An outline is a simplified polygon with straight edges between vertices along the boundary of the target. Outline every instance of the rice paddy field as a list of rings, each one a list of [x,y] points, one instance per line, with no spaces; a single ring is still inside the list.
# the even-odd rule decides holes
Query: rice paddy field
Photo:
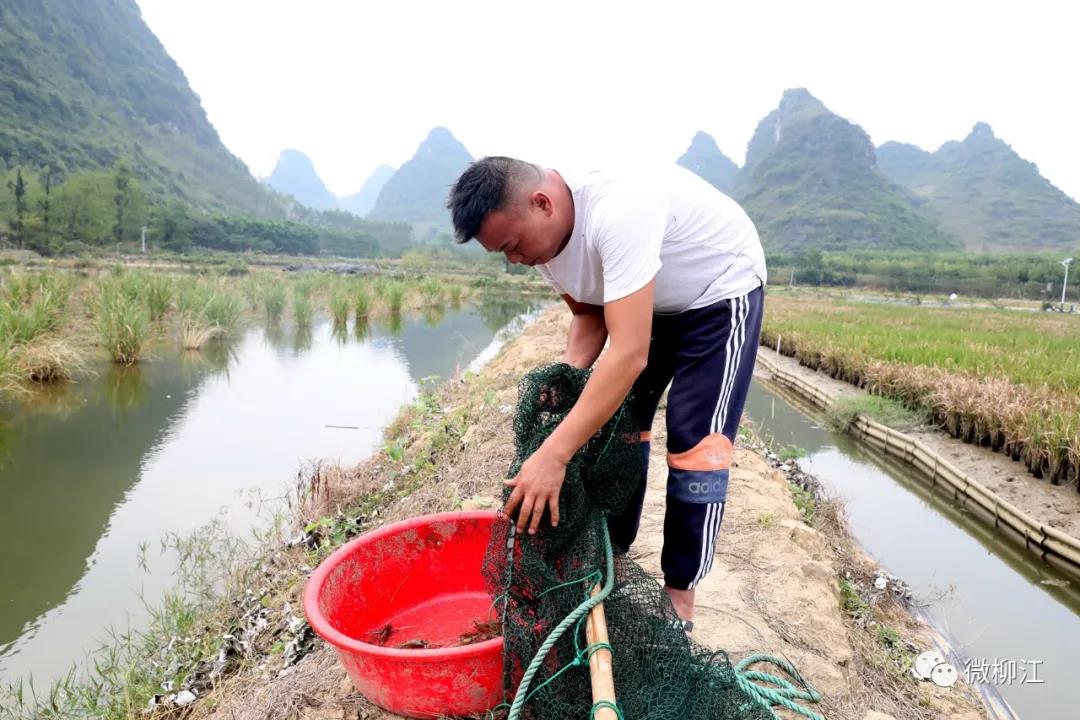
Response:
[[[905,404],[957,438],[993,448],[1024,462],[1036,476],[1057,483],[1076,482],[1080,468],[1080,316],[1048,312],[1029,312],[992,308],[925,307],[867,303],[796,293],[771,293],[768,299],[761,343],[798,359],[804,365]]]

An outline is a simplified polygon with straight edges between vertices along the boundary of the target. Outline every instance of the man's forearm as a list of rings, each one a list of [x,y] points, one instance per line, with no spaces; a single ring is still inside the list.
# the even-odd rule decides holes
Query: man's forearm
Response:
[[[614,347],[600,360],[573,408],[543,445],[565,463],[609,420],[629,392],[634,382],[645,366],[647,358],[638,353],[632,355],[623,353]]]
[[[607,339],[607,330],[602,313],[581,313],[573,316],[569,331],[566,350],[563,361],[578,368],[585,369],[591,367],[599,356]]]

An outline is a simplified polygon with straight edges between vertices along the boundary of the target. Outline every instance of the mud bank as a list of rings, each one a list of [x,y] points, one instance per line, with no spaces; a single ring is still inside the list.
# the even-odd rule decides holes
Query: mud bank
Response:
[[[703,645],[727,650],[734,661],[752,651],[786,655],[826,697],[817,710],[830,718],[984,718],[974,692],[962,683],[949,689],[915,681],[907,670],[916,651],[933,646],[931,631],[909,613],[903,602],[903,586],[890,577],[884,590],[874,586],[881,573],[854,545],[844,529],[841,507],[794,485],[774,456],[748,440],[736,453],[726,513],[712,573],[699,585],[695,640]],[[493,507],[512,456],[512,417],[519,376],[536,366],[556,360],[562,352],[568,324],[567,313],[555,309],[545,313],[505,347],[480,374],[447,383],[425,407],[408,407],[387,431],[387,444],[395,449],[347,470],[324,474],[307,514],[331,513],[360,495],[407,483],[410,490],[379,506],[378,525],[425,513],[469,507]],[[367,702],[354,691],[330,647],[317,640],[310,652],[284,673],[253,666],[224,679],[186,710],[186,716],[236,720],[276,718],[393,718]],[[666,468],[663,419],[658,416],[642,530],[631,554],[649,572],[658,577]]]

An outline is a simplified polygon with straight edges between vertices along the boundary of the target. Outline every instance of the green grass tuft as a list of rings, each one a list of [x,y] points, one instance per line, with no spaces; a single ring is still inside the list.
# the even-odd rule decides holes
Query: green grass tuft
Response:
[[[349,297],[346,289],[340,284],[336,284],[332,289],[329,298],[328,304],[330,313],[335,327],[342,328],[346,326],[351,307]]]
[[[148,279],[144,286],[144,297],[151,321],[155,322],[163,319],[169,308],[172,299],[173,289],[171,280],[166,276],[155,276]]]
[[[300,285],[294,287],[292,308],[294,320],[298,328],[310,329],[312,324],[314,312],[314,307],[309,293],[304,291]]]
[[[232,333],[239,325],[240,319],[243,313],[243,304],[239,297],[227,291],[217,291],[212,293],[203,308],[202,315],[209,323],[221,329],[224,334]]]
[[[149,318],[144,307],[136,300],[131,298],[116,286],[104,290],[99,306],[97,326],[101,343],[111,359],[119,364],[132,364],[138,362],[142,357],[145,345],[149,336]]]
[[[370,315],[371,307],[371,297],[366,286],[361,284],[356,287],[353,298],[353,306],[355,310],[355,317],[357,321],[365,319]]]
[[[826,418],[831,426],[840,430],[846,430],[854,421],[857,415],[863,414],[878,422],[895,429],[903,431],[916,429],[924,424],[924,418],[918,413],[909,409],[897,401],[877,395],[858,395],[837,399],[827,411]]]
[[[286,306],[287,295],[285,287],[279,283],[273,283],[267,287],[263,298],[267,319],[272,322],[278,322]]]

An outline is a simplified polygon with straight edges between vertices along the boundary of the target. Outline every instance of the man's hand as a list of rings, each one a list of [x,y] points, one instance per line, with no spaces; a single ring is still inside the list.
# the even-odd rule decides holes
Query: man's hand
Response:
[[[650,342],[655,278],[639,290],[604,306],[604,323],[611,333],[611,348],[600,360],[573,407],[537,451],[524,462],[517,476],[504,483],[513,489],[503,511],[510,517],[518,509],[517,529],[520,533],[528,525],[530,534],[536,533],[545,508],[550,508],[553,528],[558,522],[558,502],[568,463],[573,456],[612,416],[647,363]],[[540,403],[552,402],[551,388],[546,388]]]
[[[523,532],[528,523],[528,534],[535,534],[538,529],[545,507],[550,509],[552,527],[557,527],[559,519],[559,496],[566,472],[566,464],[547,451],[542,446],[526,460],[515,478],[504,481],[504,485],[514,488],[503,510],[506,515],[512,517],[514,512],[518,509],[517,532]]]

